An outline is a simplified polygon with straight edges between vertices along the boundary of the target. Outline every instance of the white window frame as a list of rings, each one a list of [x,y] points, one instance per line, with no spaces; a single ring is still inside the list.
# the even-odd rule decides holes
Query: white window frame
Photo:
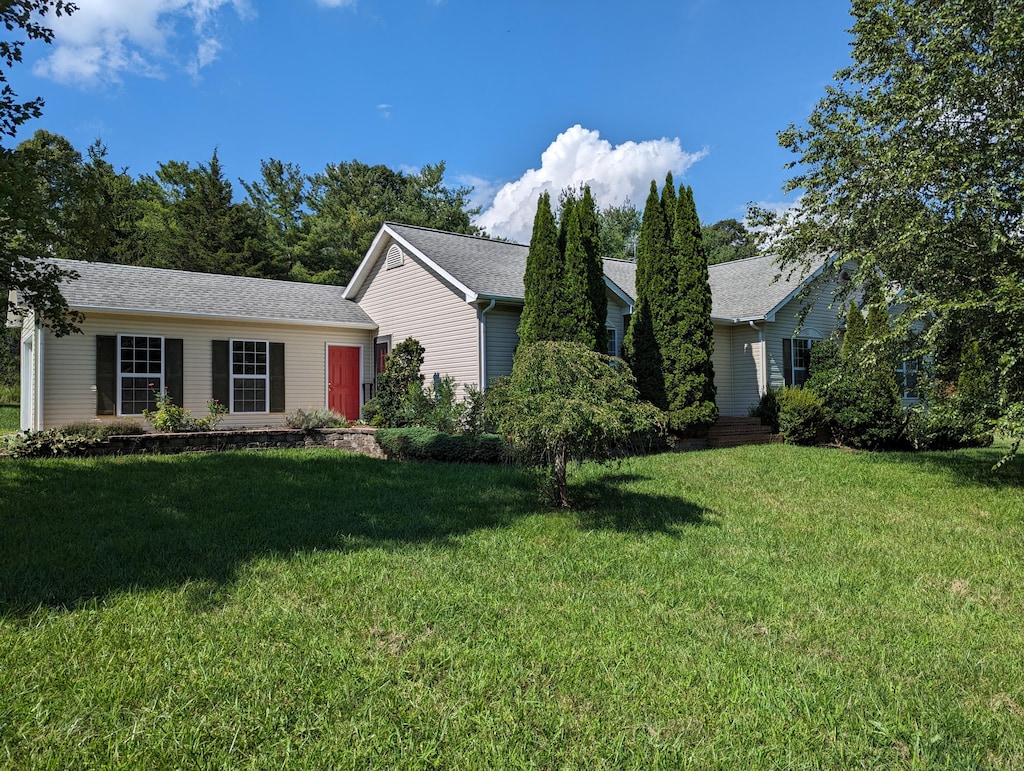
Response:
[[[165,337],[161,335],[134,333],[118,333],[117,338],[117,343],[115,364],[117,376],[117,402],[116,411],[118,416],[141,416],[143,412],[129,413],[124,411],[123,400],[123,380],[130,378],[140,378],[140,373],[122,372],[122,347],[124,338],[139,338],[158,339],[160,343],[160,369],[159,374],[143,373],[144,377],[148,381],[147,389],[158,394],[162,393],[164,387],[166,368],[166,354]]]
[[[229,393],[230,401],[229,410],[231,414],[257,415],[269,413],[270,385],[270,353],[268,340],[242,339],[231,338],[229,342]],[[263,374],[241,373],[236,375],[235,368],[235,344],[248,344],[263,345],[265,358]],[[235,403],[235,387],[236,381],[245,380],[260,380],[264,380],[264,402],[262,410],[237,410]]]
[[[619,357],[619,347],[617,329],[609,325],[606,329],[607,340],[606,341],[606,352],[608,356]]]
[[[918,401],[918,396],[915,392],[920,374],[920,359],[911,357],[898,362],[895,372],[902,400],[909,401]],[[913,373],[913,386],[908,389],[907,384],[907,375]]]
[[[790,357],[790,381],[794,386],[798,385],[802,387],[809,377],[809,369],[811,350],[816,340],[812,337],[804,336],[800,336],[791,338]],[[799,343],[806,343],[806,360],[807,366],[798,368],[796,364],[797,360],[797,348]],[[797,371],[804,373],[802,380],[798,380]]]

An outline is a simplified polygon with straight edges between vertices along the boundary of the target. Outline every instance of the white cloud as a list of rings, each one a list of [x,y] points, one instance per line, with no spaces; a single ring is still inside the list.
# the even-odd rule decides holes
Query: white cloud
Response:
[[[171,62],[195,75],[216,60],[223,45],[215,34],[216,17],[223,7],[229,6],[243,19],[252,14],[248,0],[92,0],[81,4],[74,14],[49,20],[55,32],[52,53],[35,64],[34,73],[62,82],[93,85],[105,82],[118,82],[124,74],[152,77],[163,77],[162,62]]]
[[[651,179],[657,180],[660,185],[668,171],[672,171],[677,182],[687,169],[707,154],[706,149],[691,153],[684,151],[678,138],[625,142],[616,146],[601,138],[598,131],[588,130],[577,124],[558,135],[541,156],[540,168],[527,170],[518,180],[506,184],[497,191],[491,204],[477,219],[476,223],[493,236],[501,236],[524,243],[529,241],[539,195],[547,190],[555,201],[563,188],[582,183],[589,184],[599,206],[617,205],[627,197],[641,207],[646,199]]]
[[[316,0],[317,5],[328,8],[347,7],[355,7],[356,3],[356,0]]]
[[[390,118],[392,113],[392,105],[387,103],[381,103],[376,106],[380,117],[384,119]]]

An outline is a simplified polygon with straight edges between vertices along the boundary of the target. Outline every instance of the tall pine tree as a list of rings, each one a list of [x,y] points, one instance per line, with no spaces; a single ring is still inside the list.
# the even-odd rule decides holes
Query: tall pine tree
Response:
[[[550,196],[545,192],[539,197],[524,277],[524,306],[518,330],[520,346],[526,346],[541,340],[562,340],[561,321],[555,310],[558,305],[558,291],[563,279],[563,262],[559,250],[559,234],[551,207]]]
[[[667,240],[670,245],[673,243],[675,222],[678,207],[677,204],[677,197],[672,174],[670,170],[666,175],[666,177],[661,196],[661,203],[665,218],[667,227]]]
[[[641,398],[664,410],[668,408],[661,342],[667,303],[666,298],[675,282],[675,273],[671,265],[667,239],[667,225],[662,204],[658,196],[657,184],[652,180],[643,215],[637,249],[636,294],[634,310],[624,342],[625,355],[637,381],[637,387]]]
[[[676,293],[672,299],[673,316],[666,318],[670,325],[665,334],[666,385],[670,428],[686,436],[704,436],[718,417],[712,360],[714,341],[711,317],[711,294],[706,254],[703,249],[701,227],[695,206],[692,187],[680,188],[674,221],[672,253],[677,269]]]

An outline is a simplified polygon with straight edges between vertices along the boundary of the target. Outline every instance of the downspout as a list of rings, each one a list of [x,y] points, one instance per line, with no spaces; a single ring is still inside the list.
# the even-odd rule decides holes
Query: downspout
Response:
[[[495,307],[496,299],[491,298],[488,307],[479,309],[479,336],[478,334],[480,377],[479,386],[481,391],[486,391],[487,386],[486,377],[486,373],[487,369],[486,364],[487,360],[486,353],[486,314]]]
[[[35,392],[36,406],[34,418],[35,424],[34,430],[42,430],[44,426],[43,419],[44,390],[44,367],[43,348],[45,333],[45,327],[37,321],[35,332],[36,336],[35,354],[36,364],[36,385]]]
[[[764,396],[768,391],[766,361],[764,336],[763,329],[758,327],[753,320],[747,321],[751,327],[757,331],[758,337],[759,357],[760,361],[758,382],[759,396]]]

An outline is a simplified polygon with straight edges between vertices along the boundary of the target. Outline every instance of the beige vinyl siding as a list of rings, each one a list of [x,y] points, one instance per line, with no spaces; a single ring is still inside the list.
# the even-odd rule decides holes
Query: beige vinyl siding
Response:
[[[730,365],[731,369],[730,398],[729,411],[721,414],[732,416],[746,416],[750,408],[758,403],[760,396],[759,389],[762,381],[761,368],[762,363],[761,348],[759,341],[759,331],[747,325],[732,327]]]
[[[212,379],[211,366],[211,340],[248,339],[285,343],[286,412],[294,409],[326,406],[326,344],[362,346],[363,381],[371,371],[372,336],[368,331],[312,326],[264,324],[163,318],[124,314],[89,314],[81,327],[84,334],[57,338],[47,335],[44,347],[44,422],[47,427],[82,420],[115,418],[108,416],[97,419],[95,381],[97,335],[137,334],[183,339],[184,357],[184,407],[198,417],[207,415],[207,401],[211,396]],[[283,413],[247,413],[225,416],[222,427],[280,425],[283,421]]]
[[[486,343],[486,363],[488,384],[494,379],[511,373],[514,353],[518,342],[518,327],[521,315],[521,307],[511,306],[497,306],[485,315]]]
[[[775,321],[766,325],[765,338],[768,363],[769,387],[778,389],[784,385],[782,340],[796,336],[814,339],[825,339],[832,335],[838,324],[839,309],[837,304],[831,302],[831,291],[835,286],[830,284],[824,292],[815,298],[810,310],[801,323],[799,315],[804,302],[799,299],[792,300],[776,314]]]
[[[607,308],[606,327],[616,329],[616,334],[617,346],[621,354],[621,352],[625,331],[625,316],[629,311],[629,306],[625,305],[619,297],[610,291],[607,294]]]
[[[383,244],[380,255],[355,299],[363,309],[379,326],[378,336],[392,335],[392,347],[409,337],[416,338],[425,349],[422,371],[428,382],[435,376],[451,375],[460,387],[464,384],[480,384],[478,308],[467,303],[463,294],[439,276],[430,271],[411,254],[406,251],[404,264],[390,270],[384,269],[384,257],[389,245]]]
[[[731,327],[715,324],[713,330],[714,348],[712,358],[712,363],[714,374],[714,381],[716,388],[716,405],[721,415],[731,415],[732,395],[731,371],[732,367],[731,355],[732,343],[732,331]]]

